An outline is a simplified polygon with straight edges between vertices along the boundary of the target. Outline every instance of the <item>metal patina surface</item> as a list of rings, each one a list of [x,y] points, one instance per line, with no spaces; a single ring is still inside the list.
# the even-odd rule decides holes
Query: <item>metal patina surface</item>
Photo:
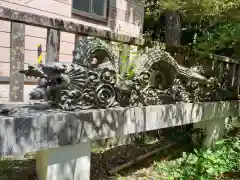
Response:
[[[30,93],[32,99],[45,99],[53,107],[71,111],[79,109],[83,109],[106,108],[120,106],[124,107],[143,106],[165,104],[173,104],[177,102],[193,102],[217,100],[223,100],[224,89],[222,88],[217,79],[204,77],[204,73],[201,66],[197,66],[189,68],[179,65],[173,57],[166,51],[159,49],[150,49],[138,56],[134,62],[137,62],[135,73],[132,77],[127,73],[120,76],[119,69],[118,65],[121,60],[112,53],[101,40],[94,38],[88,38],[90,39],[80,40],[73,53],[73,63],[61,63],[57,62],[35,66],[30,66],[25,70],[20,70],[20,73],[42,79],[42,83]]]

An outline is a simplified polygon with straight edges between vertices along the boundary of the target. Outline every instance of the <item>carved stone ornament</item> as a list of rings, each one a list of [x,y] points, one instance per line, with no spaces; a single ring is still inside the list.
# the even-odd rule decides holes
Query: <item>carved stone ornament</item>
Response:
[[[28,69],[24,70],[20,70],[20,73],[37,78],[41,78],[41,84],[30,93],[30,99],[44,99],[49,102],[52,106],[64,110],[71,111],[76,109],[107,108],[115,106],[142,106],[172,103],[180,101],[184,102],[201,101],[206,101],[211,94],[215,81],[213,77],[208,79],[199,73],[199,67],[189,68],[184,67],[178,64],[170,54],[160,49],[151,49],[140,55],[136,62],[144,62],[137,66],[135,75],[131,79],[127,78],[123,75],[118,74],[118,62],[121,60],[115,56],[100,39],[91,38],[84,40],[79,40],[78,44],[74,52],[73,63],[62,63],[56,62],[48,64],[33,66],[29,65]],[[102,67],[101,65],[106,62],[110,63],[108,67]]]

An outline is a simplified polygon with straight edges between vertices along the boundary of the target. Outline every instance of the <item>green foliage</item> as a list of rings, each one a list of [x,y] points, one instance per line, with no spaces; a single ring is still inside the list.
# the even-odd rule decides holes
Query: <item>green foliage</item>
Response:
[[[158,20],[160,15],[167,10],[177,11],[181,14],[185,21],[189,23],[196,22],[200,23],[205,22],[212,24],[222,22],[226,22],[233,21],[237,22],[239,19],[239,13],[238,13],[240,5],[240,1],[236,0],[180,0],[182,1],[176,0],[145,0],[146,7],[145,9],[145,13],[146,19],[150,20],[150,16],[152,21],[154,21]]]
[[[183,153],[182,157],[178,159],[172,161],[157,163],[155,163],[155,169],[170,179],[175,179],[175,178],[184,180],[186,179],[207,180],[211,180],[221,175],[222,173],[232,171],[232,172],[240,170],[240,137],[237,136],[233,138],[229,138],[216,142],[214,149],[205,149],[197,150],[193,153]]]
[[[136,69],[135,71],[136,67],[137,66],[133,63],[132,62],[129,68],[127,73],[126,74],[126,78],[128,79],[132,79],[134,77]]]
[[[121,64],[121,68],[125,73],[126,78],[128,79],[132,79],[132,78],[135,74],[135,69],[136,67],[134,63],[130,63],[128,62],[129,60],[129,56],[123,55],[120,56]],[[125,68],[127,69],[124,69]]]
[[[203,51],[208,53],[212,53],[218,50],[224,49],[227,48],[234,48],[235,43],[240,40],[240,24],[238,23],[232,23],[230,24],[223,24],[216,26],[211,30],[207,30],[203,31],[203,32],[202,36],[201,36],[196,39],[196,43],[194,47],[195,49],[199,51]]]
[[[121,71],[125,74],[123,75],[128,79],[133,79],[131,78],[135,75],[136,69],[136,65],[132,62],[129,61],[129,57],[130,53],[126,54],[125,53],[121,53],[120,58],[120,67]],[[123,43],[119,43],[118,46],[121,52],[122,50],[123,52],[124,47],[123,49]],[[131,55],[133,55],[132,53]]]
[[[161,17],[164,17],[164,12],[169,11],[175,11],[181,14],[181,18],[182,30],[190,33],[185,35],[185,39],[190,40],[189,45],[193,46],[194,50],[201,51],[208,53],[215,53],[227,56],[234,56],[233,51],[235,45],[237,41],[239,42],[240,33],[239,16],[240,4],[239,0],[171,0],[144,0],[146,5],[145,11],[144,32],[147,44],[150,45],[152,40],[157,40],[163,33],[165,29],[164,24],[165,21],[161,20]]]

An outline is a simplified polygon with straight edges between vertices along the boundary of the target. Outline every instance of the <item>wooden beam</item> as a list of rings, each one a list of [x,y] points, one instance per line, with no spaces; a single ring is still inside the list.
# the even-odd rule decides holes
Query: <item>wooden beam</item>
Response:
[[[21,74],[17,72],[18,70],[23,69],[24,69],[24,59],[25,39],[25,25],[21,23],[12,22],[11,31],[11,37],[10,60],[10,101],[15,102],[23,102],[24,94],[23,90],[24,86],[24,75]]]

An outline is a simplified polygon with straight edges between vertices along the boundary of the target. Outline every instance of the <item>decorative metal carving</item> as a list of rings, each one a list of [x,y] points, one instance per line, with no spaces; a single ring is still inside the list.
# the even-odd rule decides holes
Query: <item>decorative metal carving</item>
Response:
[[[73,63],[62,63],[56,62],[49,64],[34,66],[29,66],[27,70],[21,70],[20,73],[42,79],[42,83],[29,94],[32,99],[42,99],[43,97],[53,106],[64,110],[68,110],[98,108],[106,108],[116,106],[142,106],[172,103],[179,101],[187,102],[200,101],[203,94],[201,88],[206,87],[210,87],[213,83],[213,78],[207,79],[199,73],[199,68],[188,68],[181,66],[166,52],[162,50],[152,49],[145,53],[141,58],[145,57],[143,66],[138,68],[134,77],[130,79],[123,76],[117,73],[119,59],[115,57],[111,51],[99,40],[95,39],[88,39],[79,42],[74,54]],[[102,63],[107,62],[107,58],[112,67],[101,67]],[[97,59],[94,64],[92,60]]]
[[[99,107],[106,108],[113,105],[115,98],[115,92],[114,85],[116,82],[116,72],[112,70],[106,68],[102,69],[91,69],[76,64],[70,63],[54,63],[42,65],[37,67],[29,66],[27,70],[19,71],[27,76],[39,77],[45,80],[41,85],[31,92],[32,99],[36,99],[42,97],[38,94],[44,94],[47,101],[53,105],[65,110],[73,110],[77,108],[84,109]],[[42,91],[39,90],[42,89]]]
[[[104,42],[99,39],[95,38],[88,38],[90,39],[80,40],[78,42],[76,48],[73,52],[73,63],[77,64],[81,66],[85,66],[91,68],[96,68],[100,66],[98,65],[102,65],[106,63],[107,63],[108,68],[115,69],[113,70],[118,71],[119,68],[118,65],[119,62],[117,57],[109,50],[104,43]]]

